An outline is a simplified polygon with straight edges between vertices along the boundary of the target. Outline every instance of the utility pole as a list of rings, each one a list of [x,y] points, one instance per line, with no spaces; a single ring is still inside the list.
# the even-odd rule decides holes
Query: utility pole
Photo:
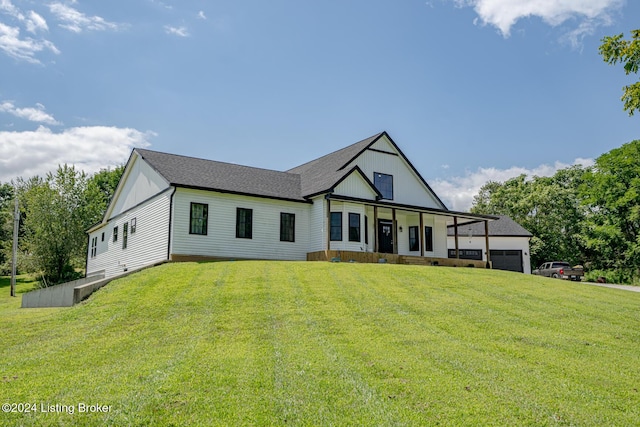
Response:
[[[14,210],[14,223],[13,238],[12,261],[12,271],[10,291],[10,296],[15,297],[16,296],[15,291],[16,283],[17,261],[18,242],[19,224],[20,219],[18,198],[16,189],[14,192],[15,207]]]

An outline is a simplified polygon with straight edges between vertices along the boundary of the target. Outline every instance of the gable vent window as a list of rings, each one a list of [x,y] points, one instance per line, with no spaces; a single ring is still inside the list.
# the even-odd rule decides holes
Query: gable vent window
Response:
[[[374,173],[374,185],[382,195],[382,199],[393,200],[393,176],[391,175],[375,172]]]
[[[236,223],[236,238],[241,238],[252,239],[252,209],[241,208],[237,208]]]
[[[190,209],[190,217],[189,234],[203,235],[207,235],[208,204],[194,203],[192,201]]]

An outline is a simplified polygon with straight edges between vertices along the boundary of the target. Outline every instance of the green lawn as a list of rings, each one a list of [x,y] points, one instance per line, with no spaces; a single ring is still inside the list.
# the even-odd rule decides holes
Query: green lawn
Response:
[[[7,286],[0,288],[0,403],[35,404],[30,413],[0,413],[0,425],[46,426],[51,425],[377,425],[523,425],[628,426],[640,424],[640,294],[500,271],[370,264],[282,262],[169,263],[111,283],[80,305],[71,308],[19,309],[20,298],[10,299]],[[80,413],[81,404],[111,406],[106,413]]]

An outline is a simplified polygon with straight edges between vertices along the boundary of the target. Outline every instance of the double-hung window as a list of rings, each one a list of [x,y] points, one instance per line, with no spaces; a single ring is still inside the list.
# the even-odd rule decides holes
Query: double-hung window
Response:
[[[97,243],[98,239],[97,236],[91,239],[91,258],[95,258],[97,254]]]
[[[127,248],[128,240],[128,224],[126,221],[123,225],[123,233],[122,248],[125,249]]]
[[[433,251],[433,230],[431,226],[425,226],[425,251],[429,252]]]
[[[252,239],[252,209],[241,208],[237,208],[236,221],[236,238],[241,238]]]
[[[117,242],[118,238],[118,226],[115,226],[113,230],[113,241],[114,243]]]
[[[194,203],[192,201],[190,209],[190,215],[189,234],[207,235],[208,211],[208,204]]]
[[[419,251],[419,227],[417,226],[411,226],[408,228],[409,234],[409,250],[412,251]]]
[[[360,214],[356,213],[349,213],[349,242],[361,242],[361,231],[360,218]]]
[[[280,241],[291,242],[295,242],[295,214],[289,213],[280,213]]]
[[[330,241],[342,241],[342,212],[331,212],[330,217]]]

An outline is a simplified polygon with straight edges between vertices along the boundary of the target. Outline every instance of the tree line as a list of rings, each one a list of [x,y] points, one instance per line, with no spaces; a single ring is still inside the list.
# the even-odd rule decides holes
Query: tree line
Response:
[[[536,266],[546,261],[561,260],[583,265],[612,281],[626,283],[640,281],[640,140],[635,140],[598,157],[592,167],[574,166],[560,170],[550,177],[529,177],[522,175],[501,183],[491,181],[485,184],[474,198],[471,213],[508,215],[533,234],[530,244],[531,265]]]
[[[125,166],[102,170],[92,175],[88,175],[72,166],[60,165],[55,173],[49,173],[45,177],[35,176],[28,179],[19,178],[12,183],[0,184],[0,275],[7,275],[11,270],[14,197],[18,197],[20,210],[18,271],[22,273],[31,273],[36,275],[44,287],[82,277],[86,259],[87,237],[86,230],[92,225],[100,221],[115,190]]]

